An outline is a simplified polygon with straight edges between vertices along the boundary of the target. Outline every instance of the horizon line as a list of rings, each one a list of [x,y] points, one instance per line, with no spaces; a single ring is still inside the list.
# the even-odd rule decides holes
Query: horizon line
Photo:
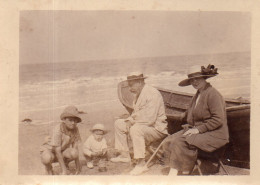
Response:
[[[120,60],[130,60],[141,59],[154,58],[158,58],[175,57],[193,56],[208,55],[219,55],[224,54],[241,53],[250,53],[251,51],[251,50],[249,51],[242,51],[224,52],[217,53],[197,54],[189,54],[171,55],[162,56],[146,57],[142,57],[124,58],[120,58],[102,59],[93,59],[85,60],[63,61],[56,61],[51,63],[65,63],[76,62],[80,63],[87,62],[93,61],[91,62],[98,61],[110,61],[115,60],[113,61]],[[23,65],[36,64],[34,63],[25,63],[21,64],[19,61],[19,65]],[[49,62],[44,62],[42,63],[35,63],[38,64],[46,64]]]

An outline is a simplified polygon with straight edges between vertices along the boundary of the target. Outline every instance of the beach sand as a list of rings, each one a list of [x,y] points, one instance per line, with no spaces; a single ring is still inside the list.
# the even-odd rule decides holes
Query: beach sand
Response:
[[[33,121],[29,124],[20,123],[19,130],[19,174],[26,175],[43,175],[45,171],[40,159],[40,147],[44,140],[45,136],[49,135],[53,126],[59,123],[59,120],[52,122],[40,122],[43,120],[48,120],[45,118],[52,117],[58,118],[60,114],[63,109],[57,109],[53,110],[33,111],[26,114],[31,118],[37,118],[41,120],[32,120]],[[114,128],[113,124],[116,118],[117,117],[127,112],[119,102],[111,102],[110,105],[95,107],[95,109],[88,109],[88,107],[80,107],[79,110],[83,110],[87,112],[87,114],[82,114],[82,123],[78,124],[78,126],[83,144],[84,142],[90,134],[90,130],[93,125],[97,123],[103,123],[109,131],[105,137],[109,146],[112,147],[114,146]],[[80,154],[80,160],[84,163],[84,159],[81,149]],[[83,173],[85,173],[84,171],[87,167],[83,165]],[[117,172],[111,172],[114,174]],[[117,168],[114,169],[117,170]]]
[[[41,162],[40,158],[40,154],[39,150],[45,136],[49,134],[54,125],[58,124],[58,121],[54,122],[46,123],[32,120],[30,124],[21,123],[19,127],[19,170],[19,175],[44,175],[45,171],[44,167]],[[80,107],[80,109],[88,112],[82,115],[82,123],[78,124],[79,129],[82,141],[83,144],[90,134],[90,128],[96,123],[103,123],[109,131],[105,137],[107,140],[109,148],[114,148],[114,131],[113,124],[116,118],[121,115],[127,113],[124,107],[119,102],[113,102],[108,105],[96,107],[94,110],[88,109],[88,107]],[[97,166],[93,169],[88,169],[86,165],[86,161],[83,156],[81,146],[80,149],[80,161],[82,165],[82,170],[80,174],[81,175],[128,175],[133,167],[128,163],[117,163],[107,162],[107,172],[99,172]],[[161,165],[155,160],[155,164],[149,168],[150,170],[142,175],[167,175],[169,169],[165,168]],[[58,117],[62,109],[56,109],[52,111],[49,110],[30,112],[31,117],[45,118],[50,117],[50,112],[52,112],[52,117]],[[249,169],[244,169],[226,166],[228,170],[231,175],[249,175]],[[55,174],[58,175],[60,170],[58,163],[53,164]],[[75,165],[72,161],[69,166],[72,174],[75,172]],[[216,174],[221,175],[226,174],[221,170]],[[203,170],[208,173],[213,171],[208,169]],[[193,174],[198,176],[198,172],[196,169]]]

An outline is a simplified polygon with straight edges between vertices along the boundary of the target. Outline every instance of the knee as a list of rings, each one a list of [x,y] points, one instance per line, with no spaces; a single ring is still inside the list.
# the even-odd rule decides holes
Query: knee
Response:
[[[49,152],[43,152],[41,156],[41,160],[44,165],[47,165],[52,163],[53,157],[51,153]]]
[[[77,149],[72,148],[70,152],[71,159],[77,159],[79,157],[79,153]]]
[[[170,137],[169,135],[167,139],[166,137],[165,146],[169,146],[168,147],[171,145],[177,145],[181,142],[182,142],[181,138],[179,137],[174,136],[176,135],[171,135]]]

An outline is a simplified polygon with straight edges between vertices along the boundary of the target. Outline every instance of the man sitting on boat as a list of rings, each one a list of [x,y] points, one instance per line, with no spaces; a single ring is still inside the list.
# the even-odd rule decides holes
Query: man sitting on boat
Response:
[[[141,73],[133,73],[127,76],[127,81],[131,92],[135,94],[135,99],[133,105],[133,112],[128,118],[124,119],[119,119],[115,121],[115,147],[121,154],[115,158],[110,159],[113,162],[130,162],[131,160],[129,153],[129,149],[127,139],[129,133],[133,144],[134,158],[136,159],[137,163],[134,169],[129,173],[132,175],[138,175],[146,170],[145,165],[145,152],[146,144],[165,138],[168,134],[167,129],[167,125],[165,111],[163,99],[160,92],[155,88],[145,84],[144,80],[146,77]]]
[[[207,68],[201,66],[201,71],[190,73],[187,78],[179,83],[179,86],[185,86],[192,85],[197,91],[191,102],[190,106],[187,111],[184,119],[187,124],[183,126],[184,129],[168,137],[163,145],[164,154],[169,161],[167,164],[169,164],[171,168],[169,175],[185,174],[189,174],[195,164],[197,158],[198,148],[206,152],[212,152],[228,143],[229,137],[225,105],[225,102],[221,94],[206,81],[206,79],[217,75],[217,68],[210,64]]]

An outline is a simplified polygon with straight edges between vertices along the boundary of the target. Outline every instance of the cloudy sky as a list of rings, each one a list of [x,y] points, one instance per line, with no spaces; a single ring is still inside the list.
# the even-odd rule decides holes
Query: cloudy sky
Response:
[[[35,63],[78,61],[112,59],[121,59],[147,57],[152,57],[201,54],[250,51],[250,28],[251,24],[250,14],[245,12],[188,12],[166,11],[54,11],[22,11],[20,14],[20,64]]]

